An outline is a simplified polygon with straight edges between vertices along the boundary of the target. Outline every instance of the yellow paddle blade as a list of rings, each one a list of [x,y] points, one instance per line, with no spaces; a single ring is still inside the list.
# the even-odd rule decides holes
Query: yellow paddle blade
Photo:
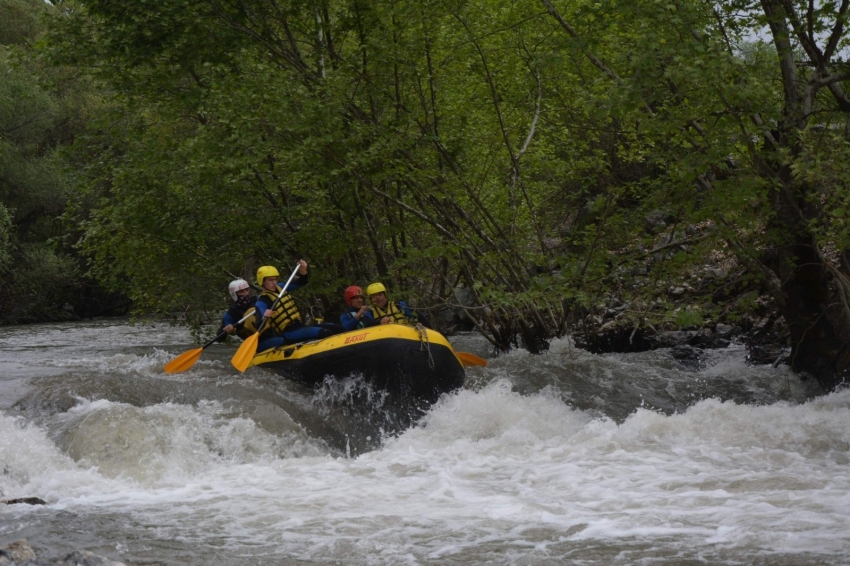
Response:
[[[203,352],[203,348],[198,348],[183,353],[165,365],[163,370],[167,373],[176,373],[188,370],[190,368],[195,364]]]
[[[232,365],[240,372],[244,372],[248,367],[257,350],[259,334],[255,333],[245,339],[231,360]]]
[[[465,352],[455,352],[455,354],[465,367],[476,366],[487,367],[487,361],[473,354]]]

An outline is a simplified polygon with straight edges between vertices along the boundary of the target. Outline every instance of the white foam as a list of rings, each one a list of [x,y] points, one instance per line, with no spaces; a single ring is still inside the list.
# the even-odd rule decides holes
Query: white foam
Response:
[[[745,549],[749,552],[839,554],[850,542],[848,451],[850,444],[850,392],[842,392],[801,405],[746,406],[706,399],[683,414],[668,416],[640,409],[621,424],[567,407],[553,394],[519,396],[502,380],[477,392],[462,391],[443,399],[420,425],[387,442],[383,448],[351,460],[333,458],[315,447],[293,455],[247,420],[220,421],[220,408],[213,404],[190,407],[167,404],[142,409],[98,400],[72,409],[98,424],[78,426],[79,436],[103,438],[102,428],[116,427],[114,437],[136,447],[121,456],[124,473],[116,475],[96,449],[74,462],[58,453],[43,432],[2,416],[3,455],[25,470],[16,493],[49,493],[54,506],[68,510],[99,506],[140,515],[167,528],[188,529],[190,538],[240,540],[238,544],[285,545],[289,556],[335,559],[352,550],[392,554],[410,552],[436,560],[498,540],[508,546],[573,541],[661,541],[685,551],[692,545]],[[132,478],[142,466],[152,477]],[[188,527],[182,518],[190,511],[194,521]],[[34,447],[16,454],[18,444]],[[85,470],[97,464],[100,474]]]

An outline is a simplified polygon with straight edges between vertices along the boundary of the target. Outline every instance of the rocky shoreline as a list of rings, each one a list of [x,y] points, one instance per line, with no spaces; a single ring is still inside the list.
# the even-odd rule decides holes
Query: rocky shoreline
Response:
[[[711,225],[669,231],[668,222],[663,211],[655,211],[646,217],[646,232],[657,235],[654,247],[642,254],[642,259],[612,274],[608,283],[622,292],[608,295],[591,308],[576,308],[570,315],[567,331],[575,340],[577,347],[596,353],[625,353],[670,348],[672,357],[679,359],[696,359],[703,350],[725,348],[734,342],[746,346],[748,363],[759,365],[770,364],[775,367],[788,361],[790,353],[790,333],[771,295],[760,280],[751,276],[734,256],[721,250],[714,250],[705,254],[702,261],[665,278],[656,268],[687,252],[693,253],[692,244],[701,241],[715,230]],[[640,297],[630,300],[623,298],[629,295]]]
[[[626,300],[615,294],[608,295],[591,308],[565,305],[567,323],[564,334],[571,337],[577,347],[595,353],[632,353],[669,348],[673,357],[680,360],[697,360],[703,350],[727,348],[733,343],[746,346],[748,364],[779,366],[788,363],[790,352],[790,333],[771,296],[755,282],[745,280],[745,273],[733,258],[722,258],[692,269],[686,278],[653,284],[664,291],[654,293],[655,298]],[[438,309],[434,317],[446,334],[474,331],[476,327],[468,314],[475,309],[475,302],[469,290],[459,288],[455,290],[456,304]],[[645,289],[651,286],[647,274],[653,265],[651,258],[630,273],[621,275],[618,282],[622,288]],[[668,254],[676,254],[676,248],[664,250]]]
[[[596,353],[627,353],[669,348],[673,357],[680,360],[698,359],[702,350],[727,348],[733,343],[745,345],[747,352],[747,362],[756,365],[786,365],[790,354],[789,331],[781,316],[771,307],[770,297],[760,295],[755,302],[764,307],[730,321],[718,322],[707,320],[698,325],[678,325],[670,322],[659,328],[627,314],[633,307],[614,299],[598,314],[588,314],[569,328],[577,347]],[[688,305],[684,302],[676,308],[685,309]]]

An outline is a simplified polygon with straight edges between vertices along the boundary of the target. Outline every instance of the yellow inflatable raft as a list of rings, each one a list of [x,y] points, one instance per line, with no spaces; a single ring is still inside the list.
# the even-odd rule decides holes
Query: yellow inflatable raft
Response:
[[[360,329],[332,336],[322,340],[283,346],[256,354],[249,365],[270,369],[287,378],[308,386],[320,385],[328,375],[337,379],[360,374],[375,387],[433,402],[442,394],[461,387],[465,378],[464,366],[445,337],[436,331],[399,324],[389,324]]]

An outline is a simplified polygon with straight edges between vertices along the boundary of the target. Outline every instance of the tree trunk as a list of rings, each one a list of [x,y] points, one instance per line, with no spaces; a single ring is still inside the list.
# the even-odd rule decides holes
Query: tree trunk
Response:
[[[847,379],[850,368],[850,311],[848,305],[850,282],[845,275],[824,261],[810,242],[798,241],[787,246],[779,251],[779,259],[773,269],[782,283],[781,288],[784,305],[780,309],[789,327],[792,351],[789,364],[795,371],[814,376],[826,390],[832,390]]]

